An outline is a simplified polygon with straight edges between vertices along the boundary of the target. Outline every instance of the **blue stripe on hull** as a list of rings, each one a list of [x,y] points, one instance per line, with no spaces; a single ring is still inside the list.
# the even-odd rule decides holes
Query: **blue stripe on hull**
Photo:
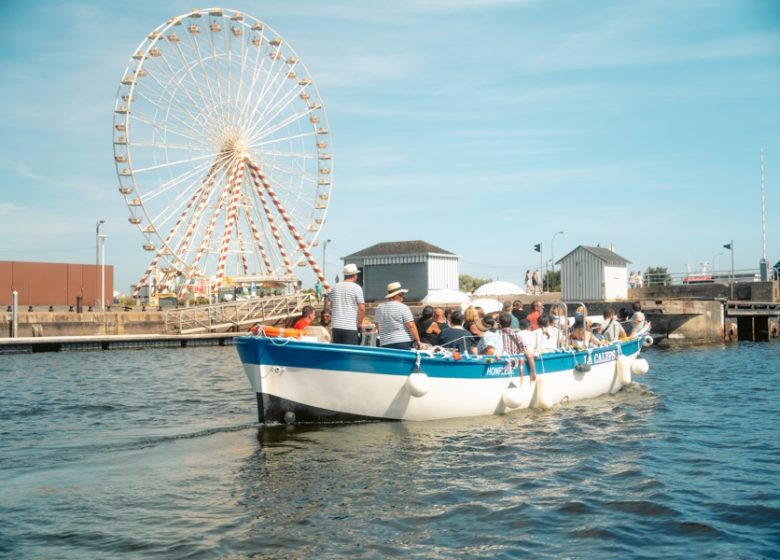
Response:
[[[415,370],[417,355],[412,351],[317,343],[258,337],[244,336],[236,338],[235,345],[243,363],[262,365],[355,372],[405,376]],[[450,357],[439,356],[431,357],[422,355],[421,368],[429,377],[473,379],[504,377],[508,375],[504,368],[504,362],[484,357],[464,357],[457,361]],[[556,352],[543,354],[541,358],[536,359],[538,373],[549,373],[574,369],[576,364],[614,362],[618,355],[614,344],[606,347],[573,353]],[[630,340],[620,344],[623,354],[633,354],[639,350],[640,340]]]

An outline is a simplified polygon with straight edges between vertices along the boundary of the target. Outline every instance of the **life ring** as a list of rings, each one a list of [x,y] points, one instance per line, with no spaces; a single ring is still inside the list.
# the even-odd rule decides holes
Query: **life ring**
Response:
[[[304,330],[289,328],[284,328],[269,326],[263,326],[262,328],[263,334],[267,337],[275,337],[296,338],[300,338]]]

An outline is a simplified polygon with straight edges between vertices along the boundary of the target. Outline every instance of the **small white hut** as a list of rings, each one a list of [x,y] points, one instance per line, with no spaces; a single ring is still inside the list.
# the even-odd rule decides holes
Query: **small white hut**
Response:
[[[366,300],[371,301],[382,300],[386,294],[387,283],[398,281],[408,290],[407,301],[420,301],[432,290],[450,289],[454,290],[458,289],[458,256],[446,250],[421,240],[414,241],[382,242],[342,258],[345,263],[354,263],[362,273],[357,280],[362,284]]]
[[[601,247],[579,246],[555,263],[560,264],[561,274],[562,297],[564,301],[606,301],[627,300],[628,274],[627,265],[631,262],[610,249]]]

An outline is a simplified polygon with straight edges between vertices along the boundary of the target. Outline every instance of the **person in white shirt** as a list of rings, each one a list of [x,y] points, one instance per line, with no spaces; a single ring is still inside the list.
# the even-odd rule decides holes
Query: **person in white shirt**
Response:
[[[637,301],[632,304],[632,308],[633,312],[630,318],[631,322],[631,330],[629,334],[634,335],[646,326],[646,319],[641,307],[641,303]]]
[[[560,330],[555,326],[551,324],[550,318],[548,315],[544,315],[539,318],[538,322],[540,327],[541,337],[541,350],[556,350],[560,345]]]
[[[615,310],[608,308],[603,311],[603,321],[600,329],[600,333],[606,341],[611,342],[618,340],[618,339],[626,337],[626,333],[619,321],[616,320],[615,315]]]
[[[477,321],[477,328],[484,332],[483,336],[479,338],[477,345],[477,350],[479,354],[485,354],[485,350],[489,346],[493,348],[496,355],[501,355],[505,352],[501,333],[497,329],[494,318],[490,315],[487,315]]]

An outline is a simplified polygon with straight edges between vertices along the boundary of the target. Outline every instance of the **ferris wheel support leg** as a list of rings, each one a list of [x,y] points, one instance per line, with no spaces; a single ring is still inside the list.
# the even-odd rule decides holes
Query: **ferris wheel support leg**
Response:
[[[276,241],[286,269],[288,274],[292,274],[292,264],[288,257],[280,234],[279,229],[270,207],[268,206],[260,181],[259,168],[252,161],[248,160],[247,163],[257,193],[267,217],[272,234]]]
[[[197,269],[201,259],[211,238],[217,219],[225,204],[226,198],[229,191],[226,188],[219,197],[215,208],[211,218],[206,228],[194,260],[186,276],[182,293],[182,297],[188,293],[188,287]],[[233,174],[229,171],[228,176]]]
[[[220,252],[216,275],[216,287],[220,288],[224,275],[226,262],[232,234],[233,227],[236,222],[238,205],[241,191],[241,184],[243,177],[245,162],[242,157],[238,162],[236,167],[230,177],[231,193],[231,199],[222,239],[222,244]]]
[[[178,220],[169,233],[163,244],[163,248],[157,253],[136,286],[131,297],[137,297],[140,292],[141,286],[147,285],[149,277],[153,271],[163,254],[163,249],[168,246],[195,203],[200,197],[201,201],[196,209],[197,216],[199,208],[202,214],[202,208],[205,208],[205,203],[216,180],[216,172],[221,164],[218,162],[211,167],[207,176],[193,195]],[[191,221],[188,230],[193,229],[197,221],[197,217]],[[179,247],[186,247],[187,230],[185,230],[185,239]],[[184,262],[178,254],[174,256],[180,265]],[[169,275],[165,275],[167,280]]]
[[[326,289],[331,288],[305,242],[295,227],[288,213],[265,176],[259,168],[250,163],[271,198],[279,213],[282,217],[290,232],[296,241],[299,247],[315,274],[318,280],[322,282]]]
[[[245,215],[249,224],[250,229],[255,242],[259,248],[263,261],[266,267],[267,274],[271,274],[273,269],[269,259],[255,222],[250,213],[245,212]]]

